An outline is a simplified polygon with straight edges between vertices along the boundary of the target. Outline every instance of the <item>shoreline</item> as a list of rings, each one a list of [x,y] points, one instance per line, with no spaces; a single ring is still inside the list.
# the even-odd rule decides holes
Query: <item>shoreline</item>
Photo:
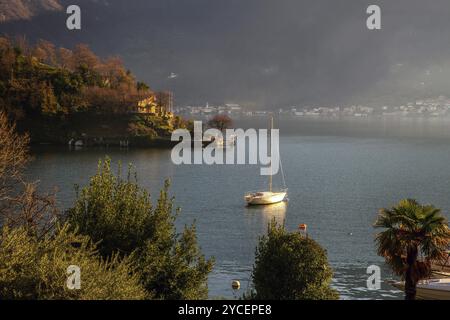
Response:
[[[65,143],[58,141],[32,141],[30,144],[30,150],[43,147],[56,148],[82,149],[101,148],[119,148],[123,149],[132,148],[148,148],[169,149],[176,145],[179,141],[172,141],[166,138],[158,138],[149,140],[147,137],[141,137],[145,139],[123,137],[119,138],[108,138],[106,139],[89,137],[87,138],[73,139],[72,143]],[[81,145],[76,145],[75,142],[81,142]]]

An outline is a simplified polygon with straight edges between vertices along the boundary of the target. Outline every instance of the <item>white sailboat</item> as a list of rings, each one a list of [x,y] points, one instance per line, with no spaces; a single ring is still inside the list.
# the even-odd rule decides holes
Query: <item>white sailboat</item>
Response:
[[[280,159],[280,167],[282,175],[283,180],[284,188],[280,190],[274,190],[272,185],[273,177],[272,172],[269,176],[269,186],[268,190],[263,191],[259,191],[249,192],[245,195],[245,200],[248,205],[268,205],[283,202],[286,198],[288,189],[285,186],[285,182],[284,175]],[[271,129],[273,129],[273,118],[271,118]],[[271,171],[272,169],[272,162],[271,164]]]
[[[213,137],[212,139],[215,146],[215,147],[220,148],[226,148],[234,146],[236,143],[236,135],[231,135],[227,137]]]

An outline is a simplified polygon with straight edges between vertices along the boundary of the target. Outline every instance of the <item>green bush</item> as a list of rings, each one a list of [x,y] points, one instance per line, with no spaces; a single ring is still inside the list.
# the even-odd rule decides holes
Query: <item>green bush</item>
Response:
[[[42,238],[35,236],[23,227],[9,228],[4,226],[0,235],[0,299],[35,299],[44,300],[55,299],[59,300],[72,299],[88,300],[93,299],[143,299],[147,297],[146,291],[142,287],[129,259],[119,259],[116,255],[107,261],[103,260],[97,253],[96,249],[87,236],[81,236],[70,230],[68,224],[56,229],[53,235],[46,235]],[[71,290],[67,288],[67,269],[71,264],[80,267],[81,275],[81,290]]]
[[[80,190],[77,186],[77,199],[73,208],[69,209],[67,217],[69,222],[83,234],[90,236],[92,240],[98,244],[99,251],[104,257],[108,257],[118,250],[123,254],[127,255],[143,244],[152,234],[152,206],[149,194],[131,181],[130,175],[125,180],[119,175],[113,175],[110,165],[110,160],[106,158],[105,162],[100,161],[97,174],[90,179],[89,185]]]
[[[207,277],[213,266],[213,260],[207,260],[202,254],[198,246],[194,225],[185,228],[181,234],[177,234],[175,226],[176,213],[173,204],[173,199],[169,198],[168,193],[169,184],[167,181],[159,197],[157,204],[153,207],[148,192],[136,183],[136,177],[129,168],[127,178],[122,178],[119,170],[119,174],[115,175],[111,170],[110,160],[100,161],[97,174],[91,178],[89,185],[78,191],[77,199],[73,208],[68,211],[68,221],[83,234],[88,235],[94,242],[99,242],[98,247],[102,255],[107,258],[117,253],[123,256],[131,255],[141,276],[141,282],[151,296],[157,299],[200,299],[207,298]]]
[[[151,298],[141,284],[132,257],[124,257],[113,253],[106,259],[100,255],[89,237],[80,235],[74,228],[59,223],[60,213],[56,206],[56,200],[53,194],[38,194],[36,184],[24,181],[22,171],[28,160],[28,137],[15,133],[15,125],[10,123],[5,113],[0,111],[0,198],[2,199],[0,207],[0,299],[136,299]],[[68,276],[67,271],[71,265],[79,266],[81,273],[81,288],[77,290],[67,289]]]
[[[266,300],[270,299],[277,300],[314,300],[337,299],[338,295],[336,291],[330,287],[333,273],[328,263],[326,252],[317,242],[297,232],[289,233],[282,226],[278,226],[274,220],[269,225],[267,235],[261,238],[257,248],[252,277],[255,292],[252,293],[252,298],[257,299]]]

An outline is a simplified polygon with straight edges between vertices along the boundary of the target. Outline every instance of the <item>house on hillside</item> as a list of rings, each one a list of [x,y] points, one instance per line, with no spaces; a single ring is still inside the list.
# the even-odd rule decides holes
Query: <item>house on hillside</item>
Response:
[[[174,116],[173,112],[171,112],[170,106],[165,105],[162,100],[159,93],[156,95],[151,95],[145,99],[138,101],[136,109],[136,113],[141,114],[145,114],[159,116],[165,118],[172,119]]]

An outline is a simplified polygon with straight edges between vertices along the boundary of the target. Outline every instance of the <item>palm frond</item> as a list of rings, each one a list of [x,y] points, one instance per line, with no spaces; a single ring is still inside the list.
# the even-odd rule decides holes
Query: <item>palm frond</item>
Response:
[[[391,208],[384,208],[379,210],[378,216],[374,224],[374,228],[383,228],[384,230],[378,233],[375,238],[378,255],[384,257],[386,262],[393,270],[397,275],[403,275],[407,267],[405,256],[406,257],[409,248],[418,248],[422,259],[412,266],[414,277],[422,278],[429,274],[429,269],[430,261],[442,259],[447,256],[447,250],[450,243],[450,231],[447,220],[442,214],[441,210],[431,205],[420,205],[416,200],[410,199],[406,199],[400,201],[397,205]]]

